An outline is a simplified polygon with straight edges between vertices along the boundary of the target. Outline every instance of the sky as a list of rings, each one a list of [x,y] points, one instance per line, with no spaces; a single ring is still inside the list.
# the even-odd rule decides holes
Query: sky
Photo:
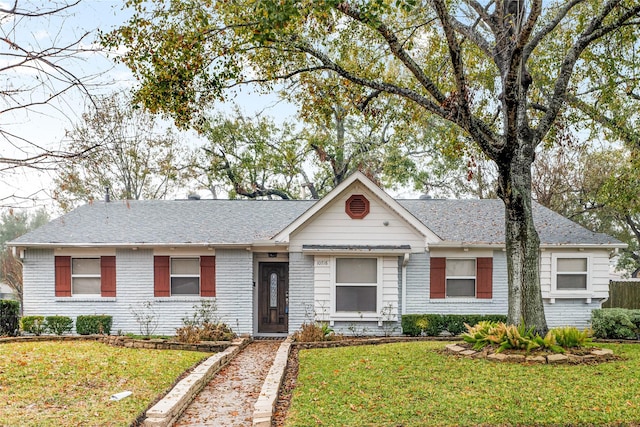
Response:
[[[38,51],[54,46],[68,45],[81,40],[78,46],[87,51],[66,58],[55,58],[56,64],[71,72],[87,85],[87,90],[96,95],[104,95],[113,91],[133,88],[136,80],[125,66],[116,64],[113,60],[102,52],[95,51],[98,30],[106,32],[126,22],[131,13],[122,9],[123,1],[107,0],[83,0],[78,4],[54,15],[36,18],[21,18],[0,12],[1,37],[31,50]],[[54,69],[38,63],[39,71],[31,67],[15,67],[17,59],[13,49],[9,49],[6,42],[0,42],[0,67],[2,79],[0,83],[5,92],[0,102],[0,129],[5,136],[8,131],[13,137],[0,138],[0,157],[23,158],[41,152],[40,147],[52,150],[63,150],[67,141],[65,135],[79,119],[87,104],[89,97],[82,90],[72,89],[45,105],[6,112],[16,103],[9,100],[7,89],[27,89],[22,93],[13,93],[13,99],[22,97],[21,103],[38,103],[67,87],[58,82],[63,76]],[[54,171],[36,171],[30,168],[17,168],[9,170],[0,170],[0,210],[4,207],[29,209],[43,206],[50,210],[55,210],[55,205],[50,201]],[[246,114],[262,111],[273,117],[294,114],[293,107],[278,103],[276,96],[260,95],[254,92],[244,91],[234,100]],[[43,0],[39,1],[19,1],[18,6],[30,11],[62,6],[64,2]],[[0,0],[0,8],[5,9],[14,4]],[[221,105],[217,108],[223,111],[230,109],[231,105]]]

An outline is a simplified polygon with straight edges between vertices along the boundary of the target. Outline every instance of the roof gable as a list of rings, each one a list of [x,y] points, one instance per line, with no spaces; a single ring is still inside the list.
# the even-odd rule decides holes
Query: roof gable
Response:
[[[364,192],[366,196],[374,198],[387,209],[393,212],[397,215],[407,224],[424,237],[429,242],[436,242],[441,240],[438,236],[400,204],[361,172],[357,171],[351,175],[328,194],[272,238],[276,242],[288,242],[291,235],[304,227],[327,210],[330,206],[355,193]],[[364,191],[359,190],[360,185]]]

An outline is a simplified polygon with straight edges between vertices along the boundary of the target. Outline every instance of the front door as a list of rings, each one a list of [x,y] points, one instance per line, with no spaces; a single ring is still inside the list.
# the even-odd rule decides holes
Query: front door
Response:
[[[288,333],[288,263],[279,262],[281,263],[259,263],[259,270],[258,301],[258,333]]]

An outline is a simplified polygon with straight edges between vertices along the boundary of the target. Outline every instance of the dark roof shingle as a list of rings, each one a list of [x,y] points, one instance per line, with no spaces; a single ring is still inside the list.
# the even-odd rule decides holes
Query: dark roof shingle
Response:
[[[147,201],[130,201],[96,202],[82,206],[63,216],[13,241],[14,245],[91,244],[127,245],[216,244],[250,244],[258,240],[267,240],[282,230],[313,205],[316,201],[271,200],[151,200]],[[446,242],[461,242],[469,244],[504,244],[504,206],[501,200],[429,200],[397,200],[403,207]],[[620,244],[618,240],[606,235],[592,232],[548,209],[534,202],[534,219],[542,244],[552,245],[573,244],[597,245]]]

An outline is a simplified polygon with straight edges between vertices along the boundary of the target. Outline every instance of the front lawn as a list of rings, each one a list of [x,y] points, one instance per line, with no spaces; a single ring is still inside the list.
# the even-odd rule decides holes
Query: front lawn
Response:
[[[627,360],[591,365],[527,365],[454,357],[441,352],[446,342],[415,342],[382,345],[303,350],[299,351],[299,373],[285,426],[403,426],[504,425],[640,425],[640,345],[603,345]]]
[[[21,426],[76,426],[80,425],[127,426],[155,399],[169,388],[184,371],[209,355],[198,352],[118,348],[91,341],[45,342],[11,343],[0,344],[0,425]],[[126,390],[132,391],[132,395],[119,401],[110,401],[110,396]]]

